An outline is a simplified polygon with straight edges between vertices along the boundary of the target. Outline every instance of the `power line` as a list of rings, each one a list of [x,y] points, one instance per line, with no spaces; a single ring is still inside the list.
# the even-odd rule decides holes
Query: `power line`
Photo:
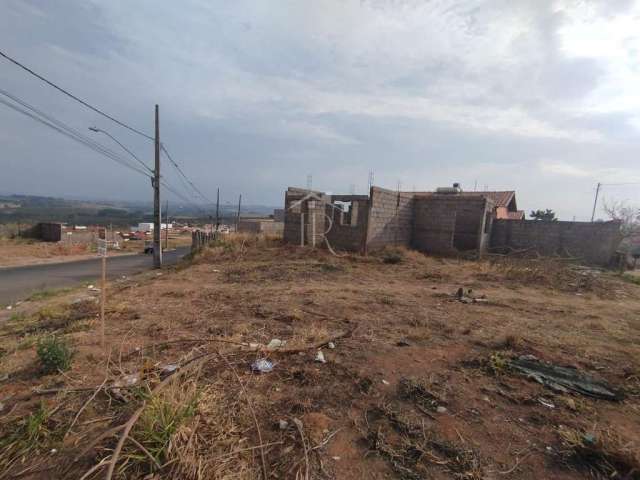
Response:
[[[21,68],[42,81],[85,106],[95,112],[109,119],[119,125],[129,130],[150,140],[154,140],[154,138],[132,127],[84,101],[68,91],[54,83],[8,55],[0,50],[0,55],[17,66]]]
[[[173,159],[166,148],[163,143],[160,148],[163,150],[170,162],[178,172],[186,181],[193,189],[196,192],[207,202],[212,203],[212,201],[207,198],[196,186],[186,175],[177,163]]]
[[[35,114],[5,100],[0,97],[0,102],[10,108],[68,137],[75,141],[84,145],[121,165],[145,176],[151,178],[145,171],[129,163],[124,159],[106,147],[85,136],[62,122],[47,115],[44,119],[37,116],[41,114],[35,109],[28,108],[34,112]]]
[[[192,202],[191,200],[180,193],[173,187],[169,185],[166,181],[162,180],[161,183],[166,189],[175,195],[189,205],[193,206],[196,209],[202,213],[205,214],[207,212],[198,205]]]

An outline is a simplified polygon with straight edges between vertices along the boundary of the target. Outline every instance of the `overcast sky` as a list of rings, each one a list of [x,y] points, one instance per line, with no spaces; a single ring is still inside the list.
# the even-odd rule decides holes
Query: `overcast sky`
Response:
[[[313,175],[313,188],[337,193],[366,192],[369,170],[374,171],[375,184],[381,187],[426,190],[458,181],[464,188],[515,189],[520,209],[553,208],[564,219],[589,219],[596,183],[640,182],[640,3],[628,0],[574,1],[518,0],[349,1],[309,0],[289,1],[133,0],[3,0],[0,6],[0,49],[95,105],[145,132],[153,133],[153,104],[160,104],[162,140],[186,172],[210,199],[219,185],[224,201],[235,201],[240,192],[247,202],[280,205],[287,185],[306,186],[308,173]],[[151,199],[149,181],[0,104],[0,192],[121,199]],[[0,58],[0,87],[91,136],[86,127],[94,125],[109,131],[151,165],[154,145],[89,111]],[[605,186],[604,198],[640,203],[639,186]],[[175,187],[182,186],[165,161],[162,167]],[[107,137],[94,137],[111,146]]]

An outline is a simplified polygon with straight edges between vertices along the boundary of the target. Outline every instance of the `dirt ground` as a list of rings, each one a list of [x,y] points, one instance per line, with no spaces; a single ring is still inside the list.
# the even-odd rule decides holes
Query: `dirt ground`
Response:
[[[525,479],[640,478],[640,287],[609,274],[571,266],[560,260],[495,258],[481,261],[435,258],[404,250],[369,255],[336,257],[327,252],[280,245],[278,241],[241,239],[208,249],[184,265],[110,285],[106,317],[106,347],[102,350],[97,303],[83,291],[39,303],[28,302],[6,316],[0,335],[0,478],[53,478],[388,479]],[[616,393],[616,400],[599,399],[573,392],[558,392],[518,373],[511,365],[520,357],[572,367],[607,383]],[[68,371],[45,374],[35,352],[40,340],[54,334],[73,346],[74,354]],[[250,364],[264,358],[273,363],[269,373],[252,373]],[[272,339],[285,340],[285,346],[267,348]],[[326,362],[316,360],[320,350]]]

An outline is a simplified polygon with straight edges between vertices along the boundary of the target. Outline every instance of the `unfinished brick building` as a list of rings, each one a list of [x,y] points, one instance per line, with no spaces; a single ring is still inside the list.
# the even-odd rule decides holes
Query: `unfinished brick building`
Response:
[[[490,249],[502,251],[510,249],[529,248],[536,249],[542,253],[581,257],[587,263],[606,265],[610,263],[621,240],[619,222],[559,222],[525,221],[523,212],[516,209],[515,192],[463,192],[455,186],[432,192],[401,192],[372,187],[369,195],[329,195],[322,192],[290,187],[285,194],[285,216],[284,241],[294,244],[320,246],[364,253],[390,245],[401,245],[429,253],[444,254],[468,251],[483,253]]]

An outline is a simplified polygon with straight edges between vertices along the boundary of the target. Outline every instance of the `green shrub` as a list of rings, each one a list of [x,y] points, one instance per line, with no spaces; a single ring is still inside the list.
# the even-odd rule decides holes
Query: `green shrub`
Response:
[[[38,342],[37,347],[37,354],[39,359],[42,364],[45,373],[51,373],[59,371],[64,371],[69,369],[71,365],[71,361],[73,352],[67,342],[61,338],[53,335],[41,338]]]

